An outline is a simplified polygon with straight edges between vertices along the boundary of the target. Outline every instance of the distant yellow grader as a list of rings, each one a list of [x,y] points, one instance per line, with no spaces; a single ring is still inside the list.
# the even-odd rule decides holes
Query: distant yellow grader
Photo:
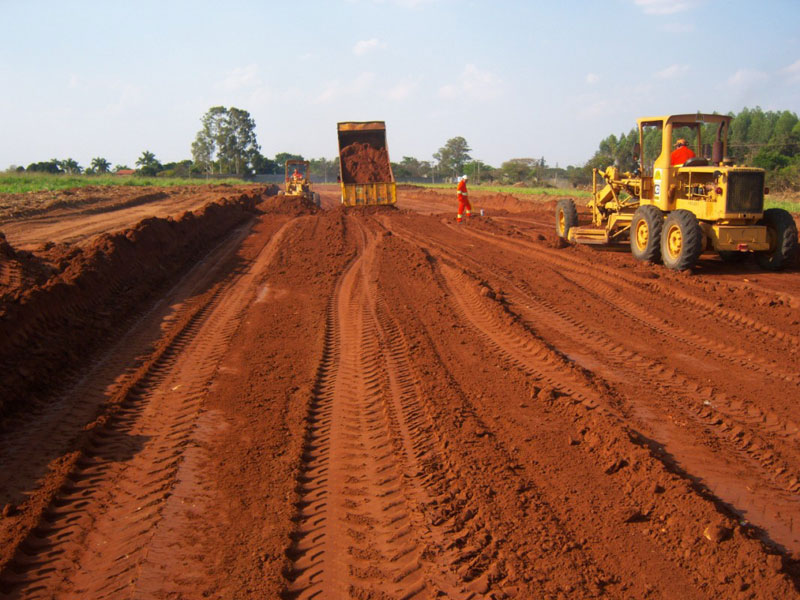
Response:
[[[764,210],[764,170],[737,165],[727,158],[727,142],[731,117],[722,115],[685,114],[638,119],[639,141],[633,148],[638,167],[634,173],[623,173],[613,166],[593,172],[593,194],[588,206],[592,211],[592,225],[579,226],[575,201],[568,199],[559,201],[556,208],[556,232],[562,238],[575,243],[598,244],[628,243],[635,258],[643,261],[662,262],[666,267],[677,270],[692,269],[702,252],[715,250],[723,260],[732,261],[754,254],[761,268],[777,271],[793,261],[798,249],[797,230],[793,217],[786,211],[775,208]],[[679,128],[688,128],[696,133],[695,156],[680,165],[671,165],[671,153]],[[660,131],[661,141],[654,157],[645,156],[645,127]],[[713,139],[706,144],[701,135],[713,131]],[[704,157],[701,150],[710,149]]]
[[[279,195],[284,195],[288,197],[301,198],[313,203],[318,207],[321,205],[319,193],[312,191],[310,177],[310,165],[309,161],[295,160],[287,160],[285,164],[285,190],[279,192]]]

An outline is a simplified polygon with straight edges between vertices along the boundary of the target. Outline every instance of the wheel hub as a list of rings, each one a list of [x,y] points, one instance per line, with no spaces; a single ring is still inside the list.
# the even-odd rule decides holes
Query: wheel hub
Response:
[[[639,250],[644,250],[647,245],[649,237],[649,229],[647,224],[644,220],[640,220],[637,225],[635,235],[636,243]]]
[[[677,225],[670,228],[668,235],[668,249],[672,257],[676,257],[680,255],[682,247],[682,236],[680,228]]]

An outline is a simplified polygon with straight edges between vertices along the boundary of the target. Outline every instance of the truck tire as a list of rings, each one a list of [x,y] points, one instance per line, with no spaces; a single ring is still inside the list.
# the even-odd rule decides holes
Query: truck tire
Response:
[[[556,206],[556,232],[559,238],[567,240],[570,229],[578,225],[578,216],[574,201],[571,199],[560,199]]]
[[[676,210],[669,214],[663,225],[661,237],[661,248],[662,260],[665,266],[671,269],[679,271],[690,269],[695,265],[702,251],[703,245],[703,232],[694,214],[686,210]]]
[[[313,199],[314,203],[318,208],[321,207],[321,203],[320,194],[314,191],[313,195]]]
[[[770,242],[770,250],[755,253],[757,261],[760,267],[766,270],[777,271],[789,265],[795,258],[798,252],[797,227],[790,213],[782,209],[774,208],[764,211],[763,218],[758,224],[766,225],[768,238]]]
[[[661,236],[664,219],[663,211],[652,205],[643,205],[636,209],[631,222],[630,237],[631,252],[636,259],[656,263],[661,261]]]

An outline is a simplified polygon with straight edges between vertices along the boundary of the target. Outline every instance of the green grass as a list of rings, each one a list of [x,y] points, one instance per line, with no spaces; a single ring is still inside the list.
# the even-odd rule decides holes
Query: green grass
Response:
[[[767,198],[765,201],[765,208],[781,208],[791,213],[800,213],[800,202],[778,198],[774,199]]]
[[[240,185],[246,182],[240,179],[163,178],[151,177],[104,175],[64,175],[31,173],[19,174],[0,174],[0,194],[22,194],[30,192],[53,191],[90,186],[143,186],[168,187],[189,185],[222,184]]]
[[[470,189],[477,191],[486,191],[514,195],[534,195],[565,196],[584,199],[591,198],[591,192],[587,190],[556,188],[538,188],[484,185],[477,185],[471,184]],[[797,194],[787,197],[779,196],[765,198],[765,208],[781,208],[792,213],[800,213],[800,200],[796,200]],[[438,189],[455,189],[454,184],[414,184],[423,187]]]
[[[591,197],[591,192],[585,190],[543,187],[519,187],[496,185],[478,185],[470,182],[469,187],[475,191],[485,191],[513,195],[537,195],[560,196],[583,197]],[[413,184],[422,187],[438,189],[455,189],[455,184]]]

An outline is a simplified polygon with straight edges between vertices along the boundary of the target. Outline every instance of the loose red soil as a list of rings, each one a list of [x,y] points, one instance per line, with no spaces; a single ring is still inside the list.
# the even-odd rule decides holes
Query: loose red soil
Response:
[[[554,237],[554,200],[470,192],[476,218],[457,226],[455,194],[401,186],[397,207],[341,208],[335,186],[314,186],[322,195],[322,210],[294,199],[262,196],[260,187],[216,199],[192,214],[153,218],[74,243],[42,240],[29,252],[0,237],[0,316],[5,417],[0,437],[0,598],[98,597],[213,598],[786,598],[800,596],[800,411],[796,402],[800,385],[800,265],[776,274],[703,256],[692,275],[634,261],[629,252],[567,246]],[[117,208],[109,226],[145,204]]]
[[[376,148],[366,143],[354,142],[340,150],[340,159],[342,163],[342,175],[344,183],[375,183],[388,182],[392,180],[390,164],[386,148]]]

